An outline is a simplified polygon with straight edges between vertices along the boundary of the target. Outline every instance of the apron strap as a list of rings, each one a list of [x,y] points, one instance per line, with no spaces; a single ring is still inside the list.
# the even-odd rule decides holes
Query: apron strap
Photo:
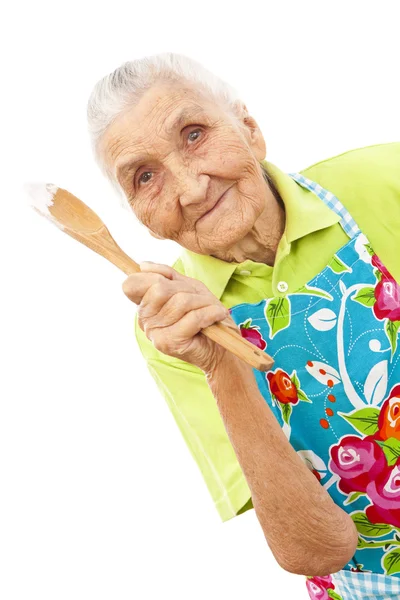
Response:
[[[325,189],[317,183],[309,179],[298,173],[289,173],[290,177],[303,187],[316,194],[324,203],[328,207],[341,217],[340,224],[345,232],[351,239],[360,233],[360,230],[356,223],[350,214],[345,208],[334,194]]]

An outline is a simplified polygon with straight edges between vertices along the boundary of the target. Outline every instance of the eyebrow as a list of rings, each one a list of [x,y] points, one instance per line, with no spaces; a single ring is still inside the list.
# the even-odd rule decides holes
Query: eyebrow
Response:
[[[204,115],[204,110],[200,106],[196,109],[192,108],[184,108],[176,117],[171,124],[165,127],[165,131],[168,136],[172,135],[173,130],[183,125],[188,118],[193,118],[199,116],[200,114]],[[129,172],[132,171],[136,164],[149,158],[149,154],[144,153],[132,157],[116,165],[115,171],[117,179]]]

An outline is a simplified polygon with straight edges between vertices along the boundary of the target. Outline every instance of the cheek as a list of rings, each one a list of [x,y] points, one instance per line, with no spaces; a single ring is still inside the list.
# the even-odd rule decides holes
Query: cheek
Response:
[[[154,211],[150,204],[142,199],[140,201],[136,198],[132,209],[135,215],[140,222],[145,226],[153,230],[154,230],[154,226],[155,216]]]
[[[181,215],[177,203],[172,199],[156,197],[142,205],[135,213],[137,217],[143,224],[154,232],[162,235],[167,238],[175,238],[174,232],[180,231],[183,224]]]
[[[247,208],[254,212],[255,216],[259,216],[265,209],[265,182],[259,174],[246,174],[238,181],[237,188],[238,200],[243,210]]]
[[[247,163],[251,162],[251,152],[240,138],[235,135],[231,130],[224,130],[213,134],[208,138],[203,147],[199,147],[196,151],[196,156],[200,158],[204,163],[204,167],[209,169],[209,173],[233,179],[238,179],[242,176],[247,167]]]

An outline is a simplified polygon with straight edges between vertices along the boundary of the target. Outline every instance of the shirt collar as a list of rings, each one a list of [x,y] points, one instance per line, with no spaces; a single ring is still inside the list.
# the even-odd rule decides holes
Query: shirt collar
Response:
[[[314,193],[302,187],[288,175],[269,162],[262,161],[272,178],[285,206],[286,219],[285,230],[277,250],[277,260],[282,249],[297,240],[311,233],[326,228],[340,221],[340,217],[326,206]],[[251,270],[251,265],[260,264],[250,260],[239,263],[234,262],[230,263],[208,255],[201,255],[184,248],[180,258],[183,265],[184,273],[188,276],[202,281],[215,296],[220,299],[231,277],[236,270]]]
[[[315,193],[308,190],[299,184],[289,175],[283,172],[270,162],[263,161],[274,182],[277,189],[285,205],[286,219],[284,236],[289,244],[296,240],[316,231],[326,228],[340,221],[340,216],[327,207],[327,206]]]

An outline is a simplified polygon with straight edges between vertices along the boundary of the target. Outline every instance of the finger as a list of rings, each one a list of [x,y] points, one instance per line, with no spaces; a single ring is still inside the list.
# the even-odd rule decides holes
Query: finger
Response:
[[[171,266],[163,264],[155,263],[151,261],[142,261],[139,265],[142,272],[151,272],[158,273],[169,279],[184,279],[186,278],[171,267]]]
[[[146,335],[160,351],[166,354],[175,353],[179,346],[189,341],[204,328],[223,320],[227,317],[224,307],[220,305],[214,305],[197,309],[188,313],[176,323],[166,328],[159,328],[147,329]]]
[[[149,261],[144,261],[139,264],[142,272],[151,272],[158,273],[169,279],[173,280],[182,281],[189,281],[191,284],[194,290],[201,291],[206,287],[203,283],[193,278],[183,275],[168,265],[156,263]]]
[[[132,301],[137,304],[139,304],[146,293],[151,286],[161,282],[167,282],[171,281],[162,275],[157,273],[136,273],[128,276],[128,278],[123,281],[122,288],[125,295]]]
[[[188,312],[202,308],[213,306],[210,302],[210,295],[201,295],[196,293],[179,291],[169,298],[161,308],[156,312],[150,313],[141,308],[142,304],[140,305],[138,319],[139,324],[145,332],[149,329],[169,327],[184,317]],[[225,319],[227,316],[227,310],[223,307]]]
[[[182,294],[199,294],[193,290],[189,282],[185,281],[172,281],[164,278],[164,280],[160,281],[149,287],[140,304],[140,313],[143,318],[150,317],[159,313],[167,303],[171,306],[174,302],[173,298]],[[208,296],[208,303],[210,303],[210,296]]]

